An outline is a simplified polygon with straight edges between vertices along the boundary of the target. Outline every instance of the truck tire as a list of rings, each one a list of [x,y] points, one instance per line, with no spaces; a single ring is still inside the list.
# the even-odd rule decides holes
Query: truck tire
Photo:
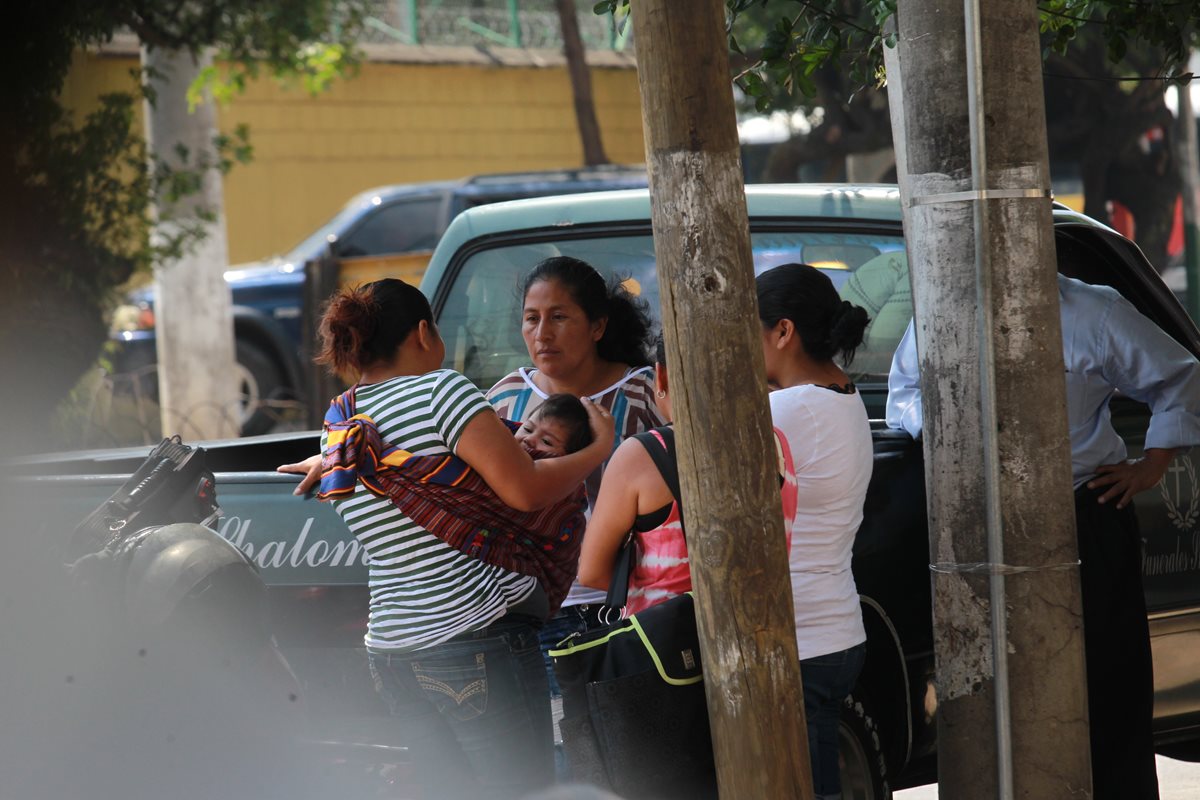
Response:
[[[865,695],[857,689],[844,700],[838,734],[839,758],[841,771],[842,795],[847,800],[890,800],[892,794],[889,786],[885,748]]]
[[[239,382],[241,435],[246,436],[268,433],[278,423],[278,416],[267,403],[280,398],[287,390],[283,377],[283,370],[270,356],[255,344],[238,339],[236,343],[236,366]]]

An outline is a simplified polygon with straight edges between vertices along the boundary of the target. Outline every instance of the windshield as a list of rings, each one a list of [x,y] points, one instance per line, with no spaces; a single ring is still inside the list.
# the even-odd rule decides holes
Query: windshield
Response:
[[[523,275],[542,258],[566,254],[587,261],[607,276],[619,276],[631,292],[647,301],[652,317],[659,318],[659,289],[651,235],[614,234],[536,242],[502,243],[472,253],[461,263],[439,316],[439,326],[448,348],[445,366],[461,371],[484,390],[515,368],[530,364],[520,329],[521,301],[518,285]],[[811,231],[753,232],[752,243],[755,274],[787,262],[805,262],[821,268],[832,280],[842,297],[866,308],[873,320],[848,372],[858,382],[885,382],[892,354],[913,312],[902,237],[887,234]]]

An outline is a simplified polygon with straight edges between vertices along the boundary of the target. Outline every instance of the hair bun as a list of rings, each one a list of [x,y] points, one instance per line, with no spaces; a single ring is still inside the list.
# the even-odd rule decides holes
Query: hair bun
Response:
[[[844,299],[834,311],[831,318],[830,341],[836,351],[842,352],[847,363],[852,362],[854,350],[863,343],[866,328],[869,323],[870,319],[865,309]]]

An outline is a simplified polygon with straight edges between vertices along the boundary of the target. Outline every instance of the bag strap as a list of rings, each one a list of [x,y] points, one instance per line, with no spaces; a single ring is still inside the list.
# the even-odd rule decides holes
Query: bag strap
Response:
[[[647,451],[671,493],[679,509],[681,528],[683,528],[683,510],[681,502],[677,464],[674,455],[674,433],[671,427],[664,427],[638,433],[634,437]],[[609,609],[619,609],[626,604],[629,584],[636,558],[636,544],[631,530],[618,552],[604,605]]]
[[[674,437],[673,427],[665,426],[634,435],[634,437],[646,450],[671,493],[679,511],[681,528],[685,528],[683,520],[683,510]]]
[[[610,583],[604,604],[606,608],[619,610],[626,604],[629,584],[631,578],[636,555],[636,546],[632,531],[627,536],[617,555]]]

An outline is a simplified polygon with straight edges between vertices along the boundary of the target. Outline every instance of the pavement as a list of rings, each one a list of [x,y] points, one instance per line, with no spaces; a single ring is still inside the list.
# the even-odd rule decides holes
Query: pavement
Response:
[[[1200,763],[1185,762],[1158,756],[1157,765],[1160,788],[1160,800],[1197,800],[1200,796]],[[926,786],[895,792],[893,797],[897,800],[938,800],[938,791],[936,783]]]

